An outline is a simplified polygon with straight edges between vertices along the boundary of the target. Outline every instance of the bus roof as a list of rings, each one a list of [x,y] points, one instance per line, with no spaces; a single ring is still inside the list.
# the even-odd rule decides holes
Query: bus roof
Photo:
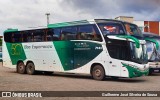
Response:
[[[89,24],[89,21],[85,20],[80,20],[82,21],[78,21],[66,22],[60,23],[50,24],[46,27],[51,28],[62,27],[69,26],[80,25]]]
[[[8,29],[4,31],[4,33],[7,32],[17,32],[19,30],[17,29]]]
[[[111,21],[118,22],[124,22],[126,21],[120,21],[122,20],[110,19],[93,19],[91,20],[82,20],[78,21],[66,22],[60,23],[50,24],[49,23],[48,28],[53,28],[62,27],[69,26],[80,25],[89,24],[98,23]],[[126,23],[130,23],[128,22],[126,22]]]
[[[123,22],[128,23],[130,22],[120,21],[122,20],[110,19],[94,19],[90,20],[84,20],[76,21],[66,22],[51,24],[47,25],[46,29],[47,28],[53,28],[64,27],[69,26],[80,25],[91,24],[105,22],[111,21],[116,22],[121,22],[122,23]],[[4,33],[9,32],[16,32],[21,30],[15,29],[9,29],[5,31],[4,32]],[[28,29],[25,31],[30,30],[35,30],[33,28],[32,29]],[[38,29],[43,29],[41,28],[35,28]],[[22,30],[20,31],[24,31],[26,30]]]

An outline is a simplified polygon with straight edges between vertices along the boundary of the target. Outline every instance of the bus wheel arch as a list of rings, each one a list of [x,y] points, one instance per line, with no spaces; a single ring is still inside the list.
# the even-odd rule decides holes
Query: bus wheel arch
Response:
[[[35,73],[35,66],[33,62],[34,61],[27,61],[26,66],[26,70],[27,74],[32,75],[36,74]]]
[[[26,72],[26,67],[23,61],[21,60],[20,60],[17,62],[16,71],[21,74],[25,74]]]
[[[90,73],[93,78],[93,79],[98,80],[104,80],[105,76],[105,71],[103,65],[99,63],[95,63],[91,65]]]

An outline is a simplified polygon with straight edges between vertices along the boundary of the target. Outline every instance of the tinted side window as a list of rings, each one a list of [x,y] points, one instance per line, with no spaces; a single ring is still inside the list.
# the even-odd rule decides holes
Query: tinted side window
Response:
[[[6,32],[8,33],[4,33],[4,41],[7,42],[11,43],[12,41],[12,33],[10,32]]]
[[[28,31],[21,32],[23,33],[23,42],[29,42],[28,39],[28,34],[29,36],[28,32],[29,33]],[[31,42],[31,39],[30,40]]]
[[[25,42],[33,42],[33,31],[27,31],[25,32],[27,37]],[[24,36],[25,36],[25,35],[24,34]]]
[[[44,34],[43,30],[37,30],[33,31],[33,41],[36,42],[40,42],[44,41]]]
[[[26,31],[24,35],[23,36],[26,36],[26,41],[24,42],[33,42],[33,32],[31,31]],[[25,37],[23,37],[23,38],[24,38]]]
[[[60,29],[47,29],[46,34],[46,41],[59,41],[60,37]]]
[[[58,41],[60,38],[60,34],[61,30],[59,29],[54,29],[53,32],[53,41]]]
[[[62,28],[61,33],[61,40],[75,40],[76,39],[77,27],[64,27],[66,28]]]
[[[43,42],[45,39],[44,35],[45,37],[44,32],[43,30],[30,30],[32,31],[27,31],[21,32],[23,36],[23,40],[22,38],[23,42]]]
[[[20,32],[16,32],[12,34],[12,42],[14,42],[19,43],[17,42],[22,42],[22,34]]]
[[[91,40],[98,41],[102,41],[102,40],[101,36],[96,26],[94,25],[82,25],[84,26],[79,26],[78,28],[77,39],[80,40]]]
[[[22,42],[22,34],[19,33],[21,32],[13,32],[11,33],[10,31],[9,33],[6,33],[4,34],[4,38],[5,42],[14,43]]]
[[[126,41],[116,40],[110,40],[107,41],[106,39],[107,43],[106,41],[107,44],[106,44],[109,54],[112,58],[123,60],[125,60],[129,61],[130,59],[130,50],[128,46],[128,43]],[[107,42],[109,41],[110,41],[111,42]]]

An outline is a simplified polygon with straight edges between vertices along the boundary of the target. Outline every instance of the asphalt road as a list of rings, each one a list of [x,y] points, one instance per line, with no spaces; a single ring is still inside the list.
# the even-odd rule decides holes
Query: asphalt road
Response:
[[[110,78],[107,78],[103,81],[97,81],[92,79],[91,77],[82,75],[68,75],[60,73],[55,73],[52,75],[47,75],[39,74],[35,75],[19,74],[15,72],[15,69],[11,69],[3,67],[2,66],[1,62],[0,65],[0,91],[160,91],[160,73],[154,74],[150,76],[147,76],[129,79],[127,78],[121,78],[117,80],[114,80]],[[104,99],[110,99],[114,100],[115,99],[117,100],[124,99],[122,100],[127,99],[135,100],[135,97],[126,97],[122,98],[114,97],[116,98],[106,97],[99,97],[101,98],[95,97],[97,98],[89,97],[80,97],[76,98],[70,97],[62,97],[64,98],[58,97],[54,97],[56,98],[44,98],[41,100],[46,99],[55,100],[59,99],[60,100],[66,99],[67,100],[71,99],[74,100],[89,99],[87,100],[99,99],[103,100]],[[153,99],[151,100],[155,99],[159,100],[160,98],[156,97],[151,97],[153,98],[148,97],[144,98],[142,97],[138,97],[138,99],[146,100]],[[35,98],[26,98],[28,100],[33,99]],[[9,98],[5,98],[5,100],[7,99],[11,99]],[[20,100],[22,98],[16,98]],[[15,98],[11,98],[14,99],[16,99]]]

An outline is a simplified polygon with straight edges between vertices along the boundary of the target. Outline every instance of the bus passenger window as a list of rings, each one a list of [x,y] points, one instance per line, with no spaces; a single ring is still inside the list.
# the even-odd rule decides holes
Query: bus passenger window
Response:
[[[98,41],[102,41],[101,35],[100,34],[96,26],[92,25],[82,25],[84,26],[79,26],[78,28],[77,39],[80,40],[91,40]]]
[[[11,43],[12,41],[12,33],[10,32],[8,32],[4,34],[4,41],[7,42]]]
[[[14,32],[16,33],[12,33],[11,37],[12,35],[12,43],[15,43],[22,42],[22,34],[19,33],[21,32]]]
[[[26,31],[27,32],[23,32],[22,36],[23,34],[23,42],[29,42],[28,39],[28,32]]]
[[[50,29],[44,29],[43,32],[45,33],[44,40],[47,41],[53,41],[52,30]]]
[[[14,33],[12,33],[11,36],[11,42],[14,43],[15,42],[14,37]]]
[[[22,42],[22,33],[21,35],[19,31],[18,33],[16,33],[14,38],[15,40],[15,42]]]
[[[26,31],[26,33],[25,33],[27,38],[26,41],[27,42],[33,42],[33,31]],[[25,35],[24,36],[25,38]]]
[[[35,30],[33,33],[33,41],[36,42],[42,42],[43,40],[44,34],[42,30]]]
[[[47,29],[46,32],[46,41],[59,41],[60,33],[60,29]]]
[[[61,40],[76,40],[77,27],[64,27],[66,28],[62,28],[61,35]]]
[[[53,39],[52,32],[51,34],[48,30],[46,37],[46,41],[53,41]]]
[[[133,34],[133,30],[132,32],[129,24],[125,24],[125,27],[128,34]]]
[[[4,34],[4,41],[6,42],[13,43],[17,43],[22,42],[22,34],[19,33],[21,32],[14,32],[10,33],[12,32],[8,32]]]
[[[59,41],[60,39],[60,29],[56,28],[58,29],[53,29],[53,32],[52,30],[53,34],[52,33],[53,36],[53,41]]]

